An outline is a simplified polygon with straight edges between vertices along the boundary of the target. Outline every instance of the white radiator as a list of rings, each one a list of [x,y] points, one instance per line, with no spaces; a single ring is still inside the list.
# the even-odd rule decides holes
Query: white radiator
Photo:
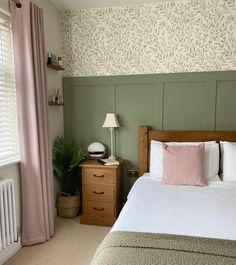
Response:
[[[9,179],[5,179],[7,180],[1,180],[0,183],[0,251],[1,251],[6,248],[13,243],[17,241],[17,232],[16,213],[15,200],[14,185],[13,180]]]

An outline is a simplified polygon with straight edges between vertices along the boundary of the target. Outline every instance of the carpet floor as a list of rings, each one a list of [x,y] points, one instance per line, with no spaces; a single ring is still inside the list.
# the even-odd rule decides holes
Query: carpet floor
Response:
[[[96,226],[84,225],[80,224],[79,218],[71,219],[64,219],[58,217],[56,220],[55,236],[51,240],[46,243],[23,248],[13,257],[5,265],[89,265],[98,246],[104,238],[109,232],[111,228],[105,227],[100,227]]]

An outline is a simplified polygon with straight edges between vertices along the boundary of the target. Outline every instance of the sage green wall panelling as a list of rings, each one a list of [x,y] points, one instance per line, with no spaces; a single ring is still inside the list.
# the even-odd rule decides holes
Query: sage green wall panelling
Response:
[[[162,123],[162,84],[148,83],[140,83],[132,84],[116,84],[116,111],[119,115],[121,126],[117,131],[117,135],[116,142],[117,147],[116,149],[118,154],[126,161],[124,169],[125,173],[129,169],[138,167],[137,160],[138,162],[138,126],[141,124],[151,124],[157,128],[161,129]],[[130,182],[130,179],[124,178],[124,192],[127,193]]]
[[[164,104],[163,117],[163,129],[168,130],[178,130],[182,129],[187,130],[214,130],[215,126],[215,83],[202,81],[194,81],[190,82],[164,82],[164,99],[163,106]]]
[[[67,105],[65,105],[64,110],[64,133],[65,133],[67,137],[72,137],[74,133],[73,126],[73,119],[72,115],[74,102],[73,103],[73,98],[75,98],[73,95],[73,91],[70,85],[70,81],[69,81],[64,78],[63,79],[63,93],[64,103],[65,101]]]
[[[116,111],[121,125],[116,131],[116,154],[125,159],[124,174],[124,195],[127,194],[131,185],[130,181],[127,177],[127,170],[137,168],[138,162],[138,126],[141,124],[146,124],[151,126],[155,129],[166,129],[179,130],[183,129],[208,130],[229,130],[236,129],[236,117],[235,119],[236,106],[235,102],[236,96],[236,71],[230,72],[192,73],[147,75],[103,77],[64,78],[63,83],[65,105],[64,109],[65,129],[65,135],[72,136],[81,141],[82,139],[85,146],[94,141],[98,141],[103,143],[110,147],[110,139],[109,130],[102,127],[106,112]]]
[[[74,84],[73,81],[70,85],[69,89],[64,90],[64,99],[66,104],[65,111],[65,116],[69,118],[65,120],[65,131],[66,135],[76,138],[86,147],[91,143],[97,141],[104,143],[106,146],[109,142],[109,130],[101,127],[105,119],[106,112],[114,112],[114,87],[107,84],[96,84],[98,85],[90,84]]]
[[[216,111],[217,109],[216,115],[217,119],[216,120],[216,129],[219,130],[236,130],[236,75],[234,81],[218,81],[217,84],[217,102]]]

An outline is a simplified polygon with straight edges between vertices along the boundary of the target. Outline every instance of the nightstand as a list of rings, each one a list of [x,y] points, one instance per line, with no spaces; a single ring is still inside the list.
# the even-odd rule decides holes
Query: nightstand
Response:
[[[120,164],[115,166],[106,166],[102,165],[95,160],[89,160],[84,162],[80,165],[82,168],[82,214],[79,221],[83,224],[99,225],[104,226],[112,226],[116,220],[118,216],[121,209],[122,201],[121,191],[122,185],[122,167],[123,163],[120,159]]]

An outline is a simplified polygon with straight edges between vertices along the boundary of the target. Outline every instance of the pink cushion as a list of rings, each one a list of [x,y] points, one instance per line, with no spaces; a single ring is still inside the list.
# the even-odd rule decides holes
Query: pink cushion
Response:
[[[163,175],[162,184],[182,185],[201,186],[206,186],[207,182],[203,176],[203,161],[205,145],[201,144],[198,146],[171,146],[163,145]]]

